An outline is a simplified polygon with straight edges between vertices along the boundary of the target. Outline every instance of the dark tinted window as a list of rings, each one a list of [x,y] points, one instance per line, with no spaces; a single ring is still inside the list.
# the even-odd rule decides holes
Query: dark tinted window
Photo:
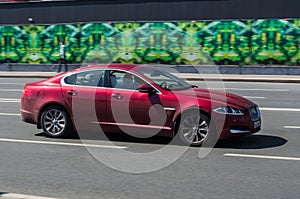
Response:
[[[64,82],[67,84],[75,85],[76,79],[76,74],[69,76],[64,79]]]
[[[145,76],[151,80],[157,85],[166,90],[173,91],[179,90],[183,90],[191,88],[191,87],[188,83],[181,79],[165,71],[154,69],[150,69],[146,70],[138,70],[139,73]]]
[[[104,85],[104,71],[102,70],[95,70],[93,71],[88,71],[75,74],[72,75],[65,78],[65,80],[64,80],[66,84],[77,85],[82,86],[99,87],[103,87]]]
[[[140,78],[135,75],[128,73],[124,71],[110,71],[109,75],[110,83],[110,87],[115,88],[125,89],[132,90],[137,90],[141,84],[143,84],[147,83]]]

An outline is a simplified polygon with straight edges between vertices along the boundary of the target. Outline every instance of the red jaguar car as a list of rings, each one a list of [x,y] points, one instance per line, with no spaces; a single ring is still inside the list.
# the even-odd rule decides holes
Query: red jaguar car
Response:
[[[25,85],[21,102],[21,113],[23,121],[37,125],[37,128],[42,129],[47,136],[54,137],[63,137],[79,129],[83,129],[93,125],[99,125],[103,131],[108,133],[125,131],[126,132],[135,132],[141,135],[152,130],[158,135],[172,137],[176,136],[184,143],[194,145],[201,145],[204,141],[213,137],[223,138],[238,135],[248,135],[258,132],[261,127],[261,118],[258,106],[245,98],[232,94],[198,88],[167,72],[156,67],[114,64],[114,65],[89,66],[61,74],[46,80]],[[91,114],[88,105],[92,105],[95,113]],[[80,121],[80,126],[74,120]],[[74,115],[74,110],[76,110],[76,119]]]

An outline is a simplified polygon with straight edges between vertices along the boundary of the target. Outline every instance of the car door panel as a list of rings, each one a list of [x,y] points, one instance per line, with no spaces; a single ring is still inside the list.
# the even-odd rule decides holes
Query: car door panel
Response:
[[[163,99],[162,100],[163,95],[152,93],[154,94],[144,93],[138,92],[137,90],[116,88],[108,88],[107,91],[107,119],[108,127],[109,131],[113,132],[117,132],[124,131],[130,134],[134,133],[138,135],[145,134],[151,134],[166,130],[171,130],[171,128],[165,123],[169,120],[166,111],[164,110]],[[115,86],[123,84],[121,80],[117,78]],[[112,78],[115,78],[114,74]]]
[[[72,114],[75,125],[77,130],[98,130],[98,124],[107,120],[106,113],[107,109],[106,104],[106,89],[102,87],[98,87],[99,85],[98,81],[102,81],[100,77],[96,77],[96,80],[92,81],[89,79],[82,79],[76,82],[76,79],[79,79],[78,76],[84,76],[80,74],[76,74],[75,81],[69,83],[74,83],[74,85],[64,84],[62,87],[62,93],[64,94],[68,107]],[[106,130],[106,126],[102,125],[103,130]],[[91,74],[95,73],[94,71],[90,71]]]

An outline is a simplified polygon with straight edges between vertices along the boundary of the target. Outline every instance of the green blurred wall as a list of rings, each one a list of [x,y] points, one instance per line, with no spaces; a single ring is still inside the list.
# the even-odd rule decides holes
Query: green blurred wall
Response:
[[[100,23],[45,25],[7,26],[0,26],[0,63],[56,63],[59,58],[59,42],[64,41],[67,47],[67,59],[69,63],[93,62],[98,63],[155,63],[181,65],[194,65],[211,64],[210,57],[216,64],[229,65],[253,65],[261,64],[300,65],[300,20],[243,20],[239,21],[197,21],[175,22],[139,22],[117,23]]]

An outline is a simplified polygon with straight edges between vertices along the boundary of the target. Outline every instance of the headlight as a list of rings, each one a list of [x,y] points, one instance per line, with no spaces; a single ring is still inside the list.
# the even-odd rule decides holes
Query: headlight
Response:
[[[219,107],[212,110],[214,111],[214,112],[222,114],[235,115],[244,115],[244,112],[241,110],[230,107]]]

